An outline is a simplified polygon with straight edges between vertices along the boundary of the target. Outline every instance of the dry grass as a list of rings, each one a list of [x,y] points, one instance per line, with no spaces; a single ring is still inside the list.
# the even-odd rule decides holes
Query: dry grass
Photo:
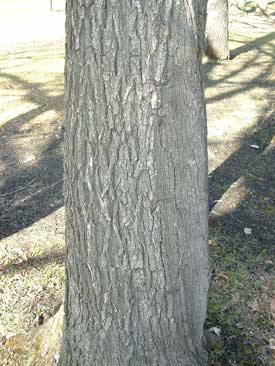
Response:
[[[0,173],[1,180],[0,211],[0,275],[0,339],[2,344],[19,333],[28,333],[53,316],[63,299],[64,271],[63,265],[64,255],[64,220],[62,188],[63,94],[63,75],[64,59],[63,42],[59,41],[50,44],[25,46],[16,50],[0,54],[1,63],[0,94]],[[27,359],[24,353],[19,353],[0,347],[0,365],[27,365]]]

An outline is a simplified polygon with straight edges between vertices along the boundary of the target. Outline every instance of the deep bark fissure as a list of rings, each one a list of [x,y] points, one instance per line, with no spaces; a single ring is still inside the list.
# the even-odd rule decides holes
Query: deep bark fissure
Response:
[[[207,165],[205,108],[200,75],[200,57],[205,19],[199,11],[200,4],[205,8],[203,1],[102,1],[96,2],[67,0],[66,43],[66,82],[65,195],[66,217],[66,277],[65,318],[61,366],[89,365],[120,366],[137,366],[206,365],[202,341],[208,283],[207,232]]]

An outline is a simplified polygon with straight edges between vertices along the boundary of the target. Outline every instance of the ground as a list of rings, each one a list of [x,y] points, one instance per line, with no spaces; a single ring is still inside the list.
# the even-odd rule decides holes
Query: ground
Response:
[[[209,171],[209,202],[210,206],[209,245],[211,257],[212,278],[206,327],[222,334],[216,340],[207,342],[210,364],[216,366],[275,366],[275,282],[274,269],[275,255],[275,114],[274,110],[275,94],[275,40],[274,21],[275,3],[270,4],[270,17],[254,16],[253,2],[248,2],[247,14],[232,8],[230,19],[230,38],[231,60],[223,62],[209,62],[204,59],[203,72],[208,119]],[[18,15],[12,29],[14,33],[6,32],[7,36],[1,45],[0,58],[0,247],[0,366],[39,365],[35,362],[26,361],[24,347],[14,346],[20,333],[24,339],[29,335],[36,339],[62,303],[64,279],[64,219],[62,185],[63,103],[63,84],[64,50],[63,29],[64,13],[55,11],[51,13],[47,7],[50,3],[43,0],[43,8],[32,8],[37,17],[33,27],[43,24],[36,32],[22,32],[23,18]],[[0,27],[9,26],[7,14],[12,11],[11,6],[21,4],[19,0],[10,0],[8,10],[4,1],[0,0]],[[49,39],[43,26],[50,23],[51,29]],[[20,35],[18,45],[14,34]]]

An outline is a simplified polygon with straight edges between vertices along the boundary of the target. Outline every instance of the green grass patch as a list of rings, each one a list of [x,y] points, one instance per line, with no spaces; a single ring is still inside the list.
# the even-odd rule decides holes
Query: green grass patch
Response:
[[[264,261],[270,261],[268,250],[262,250],[258,255],[253,255],[253,252],[246,251],[246,256],[244,256],[245,246],[250,244],[247,238],[245,244],[243,238],[235,236],[230,237],[216,227],[209,230],[209,237],[212,243],[210,251],[212,274],[212,279],[209,292],[207,328],[220,327],[222,334],[222,340],[217,344],[208,344],[209,360],[210,365],[219,366],[229,366],[233,365],[240,366],[275,366],[264,338],[271,337],[274,331],[272,318],[269,312],[268,302],[275,282],[265,272]]]

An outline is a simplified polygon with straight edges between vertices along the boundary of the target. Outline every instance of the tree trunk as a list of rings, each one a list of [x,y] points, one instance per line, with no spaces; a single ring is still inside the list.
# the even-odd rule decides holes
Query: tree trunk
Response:
[[[228,39],[229,35],[228,26],[228,0],[209,0],[207,10],[206,35],[206,47],[205,52],[208,57],[212,59],[217,59],[224,60],[229,58],[229,48]]]
[[[208,281],[208,262],[207,225],[208,221],[206,127],[205,107],[200,74],[199,58],[202,35],[197,33],[205,21],[198,14],[198,0],[184,1],[99,1],[67,0],[65,90],[65,118],[66,122],[65,153],[66,263],[65,319],[60,366],[191,366],[206,365],[206,357],[203,347],[203,324],[206,316]]]
[[[197,40],[198,56],[199,60],[201,60],[202,54],[205,48],[205,31],[206,25],[207,5],[207,1],[205,0],[196,0],[198,1],[193,1],[194,9],[194,14],[196,21],[197,27],[194,31],[195,36],[196,34]]]

